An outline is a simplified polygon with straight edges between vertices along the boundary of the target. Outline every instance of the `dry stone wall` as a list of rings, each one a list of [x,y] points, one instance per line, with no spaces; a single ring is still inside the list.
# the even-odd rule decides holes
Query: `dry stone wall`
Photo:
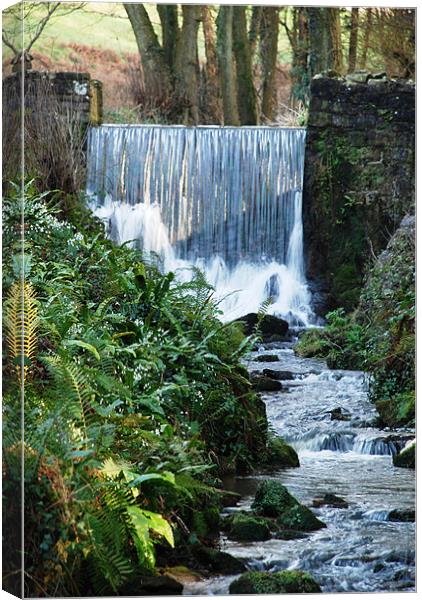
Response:
[[[357,303],[368,259],[384,249],[404,215],[413,211],[415,183],[415,89],[413,82],[390,80],[383,74],[373,76],[363,71],[345,77],[318,75],[311,82],[311,96],[305,156],[303,208],[306,272],[313,294],[315,309],[319,315],[336,306],[354,307]]]
[[[102,83],[92,79],[88,73],[68,72],[42,72],[29,70],[25,72],[24,86],[25,94],[25,106],[29,108],[34,107],[34,98],[32,91],[41,87],[47,92],[51,90],[63,111],[74,115],[82,124],[100,125],[102,121]],[[3,96],[9,99],[15,97],[17,103],[21,103],[21,76],[18,72],[3,79]]]

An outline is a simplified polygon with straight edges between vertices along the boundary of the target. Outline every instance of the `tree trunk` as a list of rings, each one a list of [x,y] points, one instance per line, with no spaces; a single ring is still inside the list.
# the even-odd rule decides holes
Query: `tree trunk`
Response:
[[[178,18],[177,13],[177,5],[169,5],[157,4],[156,6],[160,19],[162,30],[162,45],[164,57],[171,71],[174,72],[174,65],[179,34]]]
[[[292,80],[292,86],[291,99],[293,103],[297,102],[306,102],[308,98],[309,79],[308,76],[308,56],[309,48],[308,27],[306,13],[306,9],[302,7],[295,7],[293,10],[293,30],[289,37],[292,48],[292,68],[291,72]]]
[[[349,42],[348,70],[349,74],[350,73],[354,72],[356,68],[357,50],[358,33],[359,15],[359,8],[351,8],[351,26]]]
[[[176,92],[177,98],[186,100],[185,122],[192,122],[197,125],[199,121],[199,68],[197,42],[199,25],[201,18],[201,7],[198,5],[182,5],[183,19],[183,23],[178,42],[175,64]]]
[[[216,37],[214,25],[210,10],[209,5],[202,5],[202,21],[204,37],[206,60],[205,70],[206,82],[206,104],[205,108],[212,118],[214,122],[222,124],[222,108],[220,96],[220,87],[218,77],[216,42]]]
[[[315,75],[332,67],[332,44],[328,20],[327,8],[306,8],[307,13],[309,37],[309,57],[308,66],[310,79]]]
[[[250,53],[253,60],[256,50],[259,35],[261,24],[262,14],[263,10],[263,6],[253,6],[249,33]]]
[[[238,111],[241,125],[257,125],[256,95],[253,80],[251,54],[247,32],[245,6],[233,6],[233,49],[236,62],[237,98]]]
[[[277,50],[279,22],[278,16],[279,8],[263,6],[263,10],[260,33],[260,49],[262,69],[262,85],[263,89],[261,111],[264,117],[271,121],[275,118],[276,98],[275,82],[277,59]]]
[[[160,45],[148,15],[143,4],[133,4],[125,3],[124,6],[133,30],[141,59],[147,93],[152,96],[163,96],[171,93],[173,89],[170,68],[166,61],[162,47]]]
[[[365,69],[366,67],[370,36],[372,25],[372,9],[367,7],[366,12],[366,20],[364,32],[364,37],[362,47],[362,52],[359,63],[361,69]]]
[[[341,37],[341,33],[340,10],[337,8],[326,8],[327,13],[329,32],[329,42],[331,53],[331,59],[329,56],[329,69],[333,69],[340,74],[343,72],[343,55]]]
[[[223,102],[224,122],[225,125],[239,125],[239,119],[236,100],[236,90],[233,65],[233,33],[232,29],[233,21],[233,6],[221,5],[219,11],[217,19],[217,55]]]

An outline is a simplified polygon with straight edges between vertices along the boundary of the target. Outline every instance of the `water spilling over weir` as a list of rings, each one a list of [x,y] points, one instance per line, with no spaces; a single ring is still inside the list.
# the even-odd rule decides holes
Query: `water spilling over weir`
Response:
[[[271,295],[273,302],[269,312],[283,316],[293,324],[309,324],[312,315],[303,267],[302,189],[305,130],[300,128],[237,127],[197,127],[134,125],[106,125],[90,130],[88,144],[88,193],[93,197],[92,210],[107,222],[110,236],[119,244],[133,239],[144,251],[160,254],[165,270],[179,269],[181,279],[189,276],[188,268],[193,265],[201,268],[214,288],[225,318],[233,319],[255,310]]]

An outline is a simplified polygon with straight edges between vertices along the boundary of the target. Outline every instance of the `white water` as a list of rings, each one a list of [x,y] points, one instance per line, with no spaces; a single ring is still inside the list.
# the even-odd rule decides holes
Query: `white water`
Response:
[[[257,310],[270,296],[273,301],[269,312],[284,317],[292,324],[310,324],[313,315],[309,305],[310,297],[305,280],[303,260],[302,187],[305,131],[301,129],[253,128],[196,128],[145,126],[104,126],[89,130],[88,191],[92,198],[91,207],[95,214],[105,221],[111,238],[117,243],[130,242],[145,251],[159,254],[165,271],[177,271],[179,280],[191,277],[191,266],[199,267],[213,287],[226,321]]]
[[[261,372],[267,368],[295,373],[294,380],[283,380],[282,391],[262,393],[269,422],[276,433],[281,435],[295,447],[299,454],[300,468],[282,469],[226,480],[226,487],[243,495],[240,504],[224,511],[250,510],[257,486],[264,479],[275,479],[283,483],[295,497],[308,506],[328,526],[301,539],[283,540],[274,537],[264,542],[238,542],[222,537],[222,549],[239,558],[245,559],[249,569],[274,572],[284,569],[299,569],[309,572],[319,583],[324,593],[365,592],[412,592],[415,588],[415,523],[390,520],[390,513],[397,510],[412,511],[415,507],[415,472],[409,469],[394,467],[391,455],[414,440],[414,431],[405,429],[394,431],[377,429],[373,422],[377,412],[368,397],[365,376],[361,371],[329,370],[323,360],[295,357],[290,343],[272,344],[268,352],[278,355],[279,361],[262,364],[255,358],[267,349],[252,354],[246,364],[251,372]],[[239,575],[215,577],[186,585],[184,594],[226,595],[231,582]],[[313,507],[313,499],[332,492],[348,502],[348,508],[337,508],[330,506]],[[350,416],[350,421],[331,420],[331,410],[339,408]]]

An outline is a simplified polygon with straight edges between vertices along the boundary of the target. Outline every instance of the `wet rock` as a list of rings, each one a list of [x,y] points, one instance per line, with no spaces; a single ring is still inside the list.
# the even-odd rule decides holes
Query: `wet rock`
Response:
[[[277,481],[267,480],[259,484],[252,506],[253,511],[257,514],[268,517],[277,517],[281,515],[290,508],[299,504],[297,500],[290,494],[285,486]]]
[[[263,572],[250,572],[243,575],[238,579],[231,583],[229,589],[230,594],[278,594],[285,593],[289,594],[298,593],[318,593],[322,591],[318,584],[309,574],[302,571],[288,570],[275,573]]]
[[[393,465],[397,467],[410,468],[415,469],[415,459],[416,443],[413,443],[400,452],[400,453],[393,456]]]
[[[299,467],[300,465],[298,456],[295,450],[281,438],[277,437],[272,439],[268,450],[268,457],[265,464],[276,467]]]
[[[256,391],[282,391],[282,385],[280,382],[264,376],[258,376],[251,378],[251,380],[253,387]]]
[[[210,571],[226,575],[242,573],[247,570],[245,564],[241,560],[236,558],[228,553],[224,552],[198,544],[192,547],[191,550],[192,555],[197,562],[204,568]]]
[[[373,568],[373,573],[377,573],[385,569],[385,565],[382,563],[376,563]]]
[[[348,508],[348,504],[346,500],[331,493],[327,493],[323,496],[314,498],[313,503],[313,507],[330,506],[336,508]]]
[[[233,507],[237,505],[241,498],[241,495],[235,492],[227,491],[226,491],[221,500],[223,508],[224,507]]]
[[[307,537],[307,534],[303,532],[295,530],[291,530],[285,529],[287,530],[280,530],[276,533],[274,537],[277,539],[286,540],[298,539],[302,539]]]
[[[277,525],[283,528],[283,529],[305,531],[315,531],[326,527],[326,524],[319,520],[309,508],[300,504],[298,504],[286,510],[282,515],[277,518]]]
[[[254,358],[255,361],[260,362],[277,362],[280,360],[277,354],[260,354]]]
[[[196,582],[202,580],[203,576],[196,572],[191,570],[187,566],[179,565],[181,566],[167,567],[163,570],[163,575],[173,578],[181,584]]]
[[[340,407],[338,407],[328,412],[331,416],[331,420],[344,421],[349,421],[351,417],[351,414]]]
[[[277,519],[276,523],[279,528],[288,530],[309,531],[314,531],[327,526],[323,522],[318,519],[309,508],[299,503],[297,499],[292,496],[284,485],[277,481],[272,480],[268,480],[261,483],[258,487],[252,507],[253,511],[260,516],[272,517]]]
[[[289,326],[288,322],[280,318],[273,315],[265,315],[260,321],[257,313],[250,313],[236,320],[236,322],[242,322],[244,325],[244,331],[246,335],[250,335],[254,333],[259,321],[259,333],[261,333],[264,340],[274,335],[277,335],[283,337],[287,334]]]
[[[262,373],[266,376],[276,380],[282,380],[291,381],[296,379],[296,374],[292,372],[288,371],[270,369],[264,368]]]
[[[404,509],[402,510],[398,509],[394,509],[389,513],[388,517],[388,521],[399,522],[415,522],[415,509]]]
[[[238,541],[248,542],[251,541],[264,541],[270,539],[271,535],[269,525],[266,519],[251,516],[241,513],[234,515],[227,520],[229,521],[227,535],[231,539]]]
[[[131,579],[120,588],[119,589],[119,595],[126,596],[156,596],[181,595],[183,591],[183,585],[174,578],[166,575],[148,576],[140,575]]]

